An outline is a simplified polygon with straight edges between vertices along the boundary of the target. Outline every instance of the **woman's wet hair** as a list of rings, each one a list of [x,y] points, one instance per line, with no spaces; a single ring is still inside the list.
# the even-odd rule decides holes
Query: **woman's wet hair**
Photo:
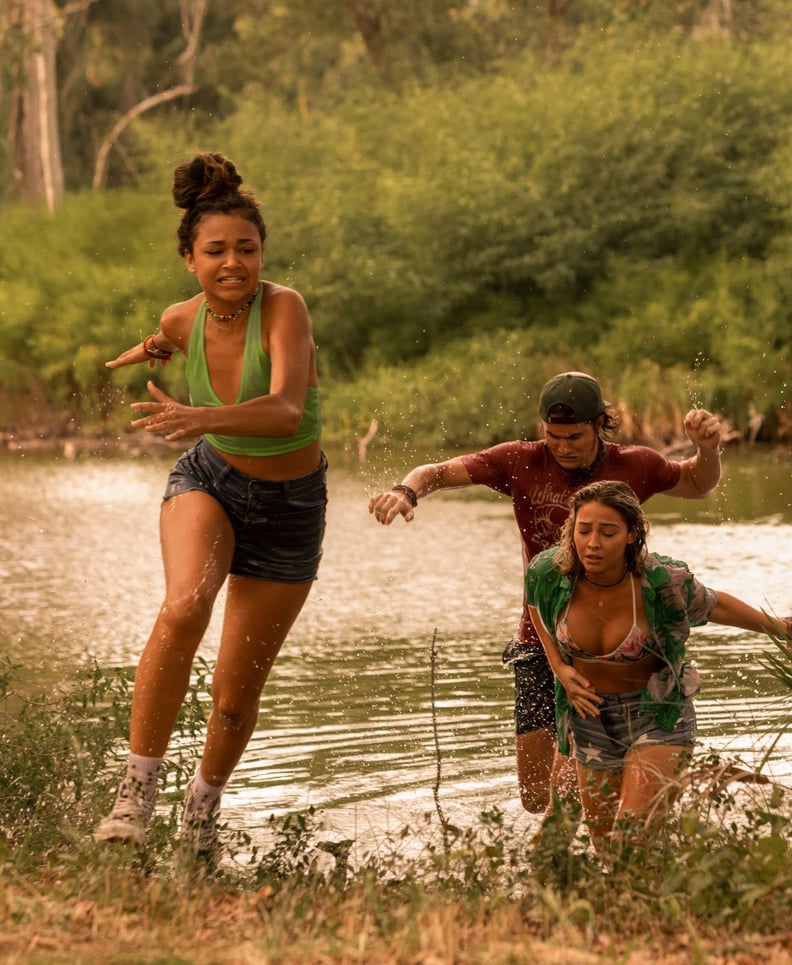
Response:
[[[255,194],[250,190],[241,188],[243,180],[233,161],[217,153],[197,153],[190,161],[178,165],[174,171],[172,194],[175,205],[185,210],[177,231],[178,249],[181,256],[192,252],[194,240],[201,220],[211,214],[238,214],[250,221],[258,231],[263,247],[267,236],[267,230]]]
[[[627,571],[640,574],[646,556],[649,522],[634,491],[625,482],[605,480],[591,483],[576,491],[570,499],[570,512],[562,529],[559,542],[559,552],[556,557],[556,564],[563,574],[572,577],[578,576],[582,568],[574,543],[574,532],[579,510],[585,504],[596,502],[609,507],[619,513],[633,538],[625,547],[625,559]]]

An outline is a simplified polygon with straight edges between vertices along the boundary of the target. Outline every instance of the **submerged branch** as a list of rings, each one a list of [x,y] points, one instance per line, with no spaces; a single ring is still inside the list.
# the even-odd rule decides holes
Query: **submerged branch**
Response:
[[[432,638],[430,663],[431,671],[431,708],[434,744],[435,748],[436,770],[435,781],[433,789],[433,796],[436,810],[443,830],[444,840],[447,849],[447,835],[450,825],[443,812],[439,798],[439,791],[441,780],[441,757],[436,708],[436,650],[437,630],[435,627]]]

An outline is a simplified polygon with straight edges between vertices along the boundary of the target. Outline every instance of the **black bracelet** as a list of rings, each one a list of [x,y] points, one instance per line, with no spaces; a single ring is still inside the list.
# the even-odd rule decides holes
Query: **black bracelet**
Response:
[[[404,484],[397,484],[392,487],[392,491],[401,493],[407,496],[413,508],[417,507],[418,497],[414,489]]]

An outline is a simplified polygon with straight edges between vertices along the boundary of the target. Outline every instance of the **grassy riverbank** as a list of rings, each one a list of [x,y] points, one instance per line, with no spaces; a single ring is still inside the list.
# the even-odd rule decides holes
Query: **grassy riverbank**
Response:
[[[342,881],[334,876],[338,866],[320,867],[308,842],[293,867],[226,870],[211,876],[151,854],[147,857],[102,853],[76,839],[48,854],[38,869],[16,870],[12,856],[6,855],[0,911],[0,955],[5,963],[210,963],[220,965],[334,963],[403,963],[441,965],[539,963],[705,963],[787,963],[792,961],[787,854],[769,862],[766,845],[721,829],[682,844],[675,833],[648,861],[639,858],[605,874],[576,852],[511,863],[522,847],[508,842],[507,828],[498,835],[463,832],[450,852],[436,852],[397,870],[394,858],[369,860]]]
[[[737,781],[718,758],[702,759],[677,815],[645,851],[625,848],[606,867],[593,855],[584,831],[561,814],[547,826],[540,842],[517,837],[498,808],[481,813],[469,828],[448,825],[439,805],[422,826],[382,832],[366,852],[356,841],[338,841],[323,828],[321,814],[310,811],[268,821],[263,845],[253,846],[245,834],[224,827],[225,858],[215,870],[187,863],[175,843],[181,789],[193,767],[205,716],[204,694],[212,667],[199,661],[196,678],[181,716],[157,814],[144,853],[96,846],[91,834],[119,776],[113,753],[128,727],[129,675],[93,667],[44,690],[21,667],[0,666],[0,957],[4,963],[210,963],[219,965],[335,963],[405,963],[427,965],[618,962],[623,963],[792,963],[792,890],[789,886],[792,795],[769,782]],[[774,672],[792,689],[790,658],[779,650]]]
[[[129,873],[106,872],[107,889],[75,888],[71,895],[63,883],[4,885],[0,954],[6,965],[49,963],[195,963],[199,965],[297,965],[343,963],[434,965],[515,965],[521,963],[584,965],[601,961],[638,965],[701,963],[784,965],[792,960],[788,929],[771,936],[757,933],[749,926],[735,934],[691,920],[672,931],[650,921],[625,927],[620,919],[629,896],[613,902],[607,923],[583,922],[584,897],[559,915],[549,894],[542,918],[523,902],[503,897],[468,903],[425,893],[412,900],[388,896],[389,908],[385,915],[372,887],[353,887],[341,895],[322,887],[241,893],[217,884],[186,885],[177,879],[160,881]]]

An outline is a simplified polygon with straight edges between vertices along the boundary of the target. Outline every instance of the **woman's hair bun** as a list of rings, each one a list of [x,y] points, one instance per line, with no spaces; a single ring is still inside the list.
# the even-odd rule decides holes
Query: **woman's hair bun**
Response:
[[[243,180],[233,161],[218,153],[197,153],[191,160],[175,167],[172,193],[175,205],[180,208],[187,209],[208,198],[236,193]]]

